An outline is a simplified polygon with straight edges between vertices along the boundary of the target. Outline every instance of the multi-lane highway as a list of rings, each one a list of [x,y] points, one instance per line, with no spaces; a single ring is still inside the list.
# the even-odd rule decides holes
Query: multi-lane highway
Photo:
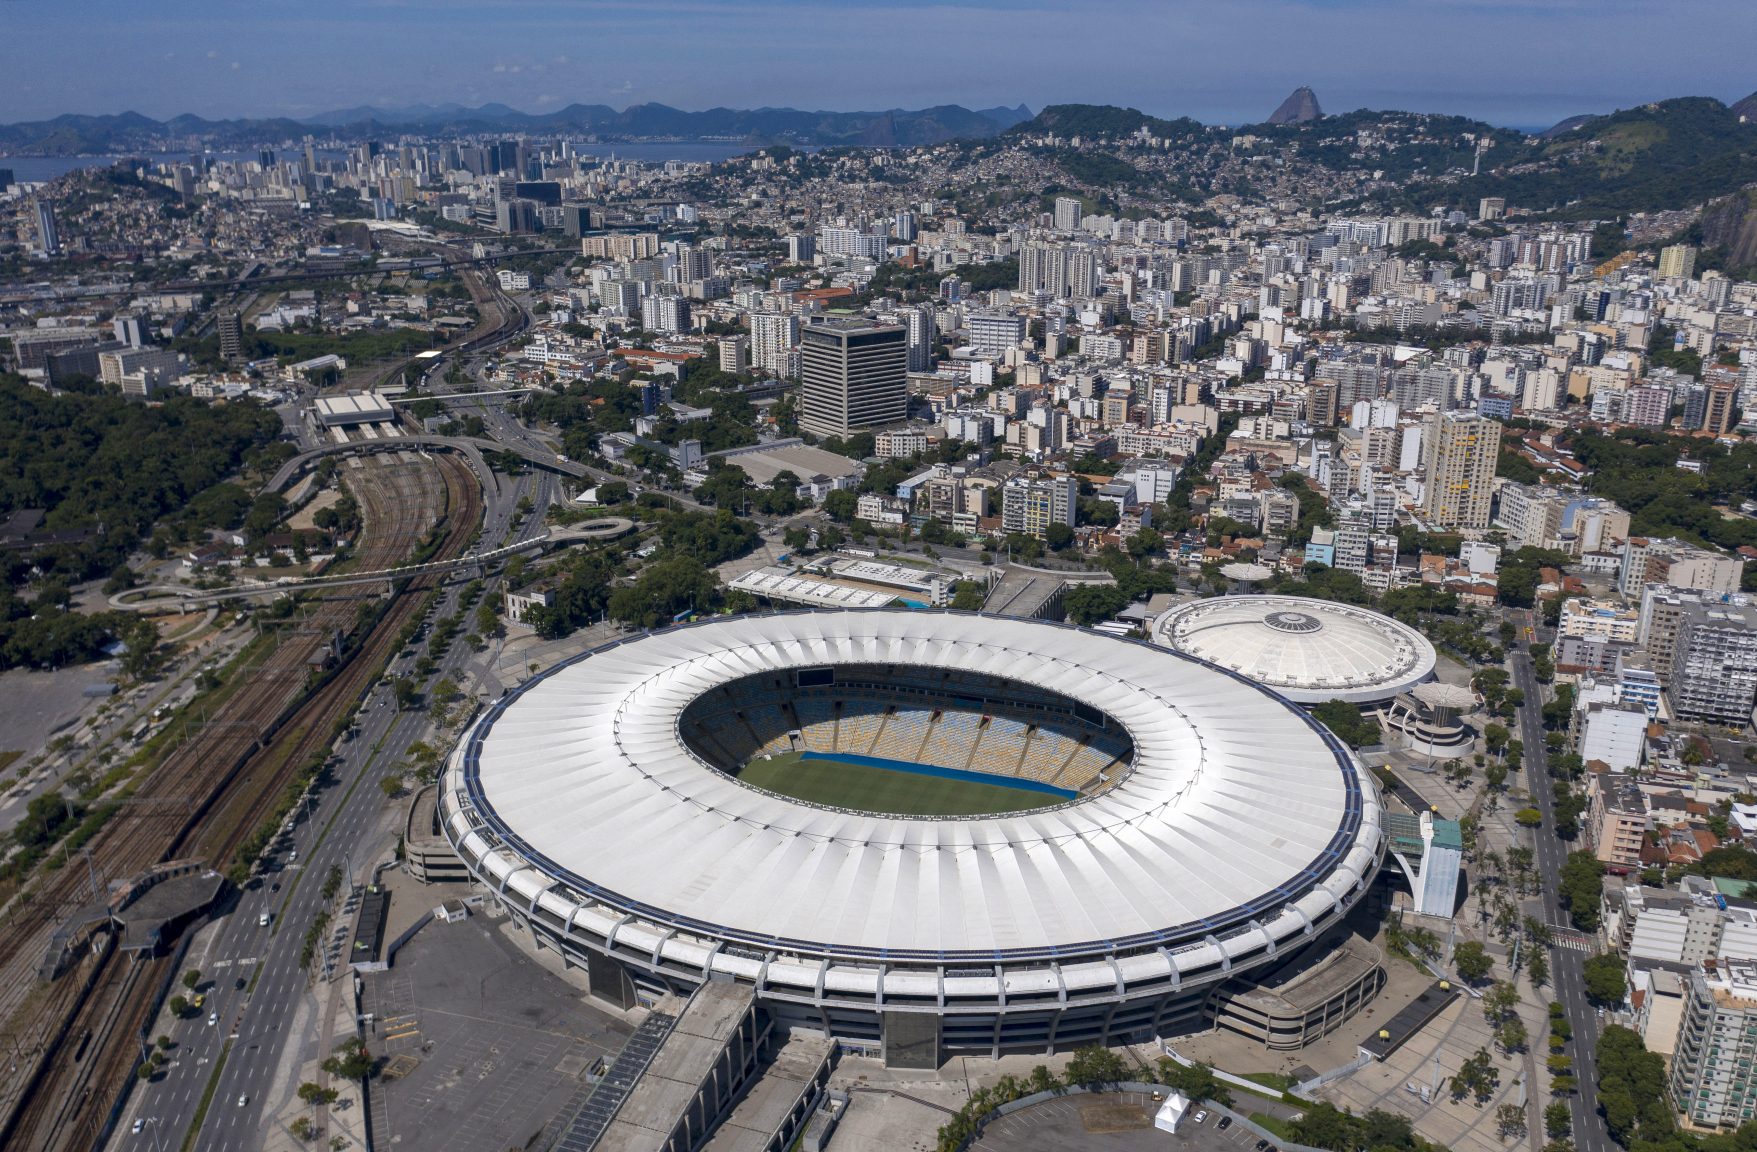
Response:
[[[305,933],[323,909],[337,911],[325,936],[345,928],[349,919],[321,895],[324,881],[332,866],[350,870],[356,882],[366,879],[387,810],[377,779],[405,758],[408,746],[427,731],[425,712],[398,712],[388,688],[376,687],[362,703],[357,736],[342,746],[329,784],[296,812],[291,829],[272,846],[260,880],[239,893],[235,905],[192,950],[186,965],[201,970],[207,1001],[200,1011],[166,1029],[174,1043],[171,1065],[158,1080],[136,1086],[111,1148],[180,1148],[208,1099],[194,1148],[222,1152],[259,1148],[275,1122],[272,1116],[296,1091],[304,1063],[316,1056],[326,1022],[319,1018],[321,1000],[312,994],[322,968],[321,947],[309,973],[299,965]],[[542,531],[542,510],[554,493],[555,477],[540,474],[506,485],[499,498],[486,501],[483,540],[528,539]],[[459,678],[471,649],[456,642],[433,675]],[[519,496],[530,495],[535,511],[514,531],[512,524]],[[438,615],[455,611],[459,588],[442,594]],[[414,659],[396,659],[389,675],[402,675]],[[142,1120],[142,1133],[132,1132],[134,1119]]]
[[[1568,924],[1559,896],[1559,873],[1570,848],[1554,835],[1553,788],[1548,774],[1541,711],[1544,698],[1528,651],[1522,643],[1511,655],[1514,686],[1523,692],[1525,700],[1517,721],[1532,801],[1543,814],[1543,826],[1535,831],[1536,870],[1541,880],[1542,917],[1552,925]],[[1553,997],[1561,1002],[1573,1031],[1572,1052],[1578,1091],[1570,1100],[1574,1124],[1573,1140],[1579,1152],[1615,1152],[1596,1108],[1596,1040],[1600,1026],[1597,1013],[1585,993],[1582,952],[1566,948],[1552,949],[1550,966]]]

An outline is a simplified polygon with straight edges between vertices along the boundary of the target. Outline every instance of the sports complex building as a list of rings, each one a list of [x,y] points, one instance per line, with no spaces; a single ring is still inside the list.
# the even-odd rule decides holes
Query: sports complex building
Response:
[[[594,995],[628,1006],[719,979],[747,984],[776,1021],[879,1050],[893,1066],[936,1067],[947,1054],[1034,1051],[1137,1040],[1206,1026],[1219,992],[1292,965],[1367,892],[1386,847],[1377,785],[1348,750],[1302,710],[1236,674],[1162,648],[1059,624],[964,613],[876,609],[781,613],[716,619],[640,636],[577,656],[502,697],[468,729],[439,784],[438,825],[471,874],[501,899],[533,942],[585,970]]]
[[[1296,703],[1311,705],[1337,699],[1360,705],[1384,703],[1434,677],[1437,659],[1434,647],[1420,632],[1383,614],[1354,605],[1311,598],[1267,594],[1225,596],[1182,604],[1159,617],[1152,632],[1157,643],[1245,676]]]

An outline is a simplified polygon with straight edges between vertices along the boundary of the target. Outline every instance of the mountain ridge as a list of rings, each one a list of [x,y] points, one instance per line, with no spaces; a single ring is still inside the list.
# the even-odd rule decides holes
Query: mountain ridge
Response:
[[[959,105],[846,112],[784,108],[735,109],[722,107],[690,112],[651,102],[616,110],[606,105],[573,103],[550,113],[527,113],[496,102],[475,107],[447,104],[383,108],[367,105],[332,110],[304,118],[246,118],[213,121],[186,113],[159,121],[133,111],[99,116],[68,114],[48,120],[0,124],[0,148],[12,154],[53,155],[95,154],[142,149],[164,136],[196,136],[211,145],[243,147],[316,133],[352,135],[409,130],[447,131],[460,133],[572,131],[599,136],[607,141],[660,138],[822,145],[915,146],[955,139],[991,137],[1032,116],[1025,104],[975,111]]]

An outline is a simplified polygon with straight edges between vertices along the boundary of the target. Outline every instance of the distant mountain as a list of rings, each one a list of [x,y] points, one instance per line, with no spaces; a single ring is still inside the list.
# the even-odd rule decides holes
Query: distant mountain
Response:
[[[62,116],[53,120],[0,126],[0,151],[47,155],[96,154],[148,149],[168,136],[196,137],[209,147],[245,147],[295,138],[315,131],[351,138],[404,131],[455,132],[573,132],[595,135],[607,141],[661,137],[692,140],[711,139],[815,145],[908,146],[932,144],[951,139],[992,137],[1032,116],[1025,105],[976,112],[958,105],[862,112],[807,111],[785,108],[681,110],[650,102],[618,111],[605,105],[573,104],[552,113],[526,113],[499,103],[472,107],[450,104],[384,108],[361,106],[330,111],[302,120],[283,119],[210,121],[186,115],[162,123],[133,112],[110,116]]]
[[[979,110],[976,114],[998,123],[1003,129],[1031,120],[1033,115],[1029,107],[1022,103],[1014,108],[997,107]]]
[[[1270,116],[1266,122],[1272,125],[1307,123],[1321,118],[1323,113],[1315,93],[1310,87],[1301,86],[1288,96]]]
[[[1105,105],[1064,104],[1047,106],[1034,117],[1016,124],[1008,130],[1013,133],[1046,133],[1059,136],[1101,139],[1127,137],[1144,128],[1152,134],[1163,137],[1179,137],[1204,131],[1204,126],[1191,119],[1166,120],[1148,115],[1136,109]]]
[[[1757,180],[1757,117],[1742,121],[1737,111],[1712,98],[1687,97],[1647,104],[1601,116],[1576,117],[1537,137],[1509,146],[1500,143],[1483,157],[1483,174],[1456,185],[1468,204],[1475,196],[1500,195],[1520,207],[1581,217],[1685,207],[1729,194]]]
[[[1739,120],[1746,123],[1757,121],[1757,93],[1753,93],[1732,105],[1730,109]]]

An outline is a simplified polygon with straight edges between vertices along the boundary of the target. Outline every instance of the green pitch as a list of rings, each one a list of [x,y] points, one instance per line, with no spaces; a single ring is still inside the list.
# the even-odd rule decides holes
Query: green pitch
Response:
[[[789,752],[752,760],[738,775],[747,784],[806,802],[870,812],[917,816],[953,816],[994,814],[1047,807],[1057,802],[1055,797],[1043,793],[972,781],[945,779],[849,762],[818,760],[802,762],[798,753]]]

